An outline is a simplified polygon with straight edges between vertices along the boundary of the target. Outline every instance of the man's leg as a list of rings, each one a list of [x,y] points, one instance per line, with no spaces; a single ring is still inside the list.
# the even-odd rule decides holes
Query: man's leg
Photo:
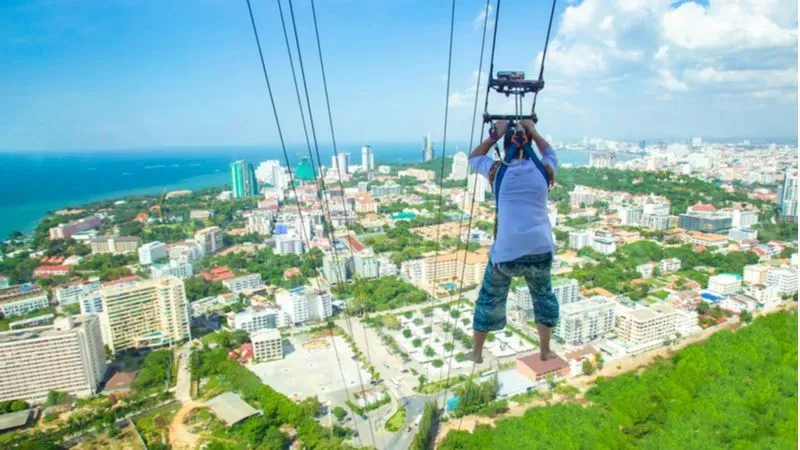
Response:
[[[486,268],[483,281],[476,304],[473,321],[473,349],[467,358],[478,364],[483,363],[482,352],[488,332],[502,330],[506,322],[506,304],[511,278],[490,262]]]
[[[540,339],[540,356],[542,360],[552,359],[557,356],[550,349],[552,330],[556,325],[559,317],[559,305],[551,286],[551,274],[552,254],[531,255],[531,262],[525,271],[525,278],[532,298],[537,328]]]

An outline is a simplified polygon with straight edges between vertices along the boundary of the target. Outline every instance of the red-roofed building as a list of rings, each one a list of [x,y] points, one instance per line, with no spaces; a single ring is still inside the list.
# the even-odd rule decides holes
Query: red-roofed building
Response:
[[[221,281],[234,278],[237,276],[228,268],[223,266],[219,267],[215,267],[206,271],[199,272],[200,274],[206,281],[210,282]]]
[[[34,278],[48,278],[54,276],[63,276],[69,274],[71,267],[63,265],[42,265],[33,270],[33,274]]]
[[[254,356],[253,347],[251,343],[243,343],[238,350],[231,350],[228,354],[229,359],[236,360],[241,363],[244,364],[251,360]]]
[[[706,204],[698,203],[694,205],[690,207],[689,207],[687,212],[698,212],[713,213],[717,211],[717,210],[713,205],[709,204]]]
[[[518,372],[524,376],[535,382],[544,381],[549,375],[565,377],[569,374],[569,364],[563,359],[557,356],[546,361],[542,361],[538,352],[518,359],[516,366]]]
[[[347,244],[350,249],[355,253],[359,253],[363,251],[366,247],[352,234],[348,234],[346,238]]]
[[[292,267],[294,268],[289,268],[284,271],[283,275],[284,279],[288,279],[294,277],[296,277],[301,275],[301,271],[297,268]]]
[[[132,275],[124,277],[114,280],[108,281],[102,284],[105,286],[110,286],[115,284],[131,282],[139,280],[139,277],[135,275]]]

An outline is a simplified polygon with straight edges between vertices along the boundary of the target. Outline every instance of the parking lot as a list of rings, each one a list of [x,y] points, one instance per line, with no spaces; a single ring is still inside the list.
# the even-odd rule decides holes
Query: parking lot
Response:
[[[335,336],[336,350],[332,344],[330,337],[312,340],[305,336],[288,338],[293,349],[291,353],[287,353],[284,359],[256,364],[250,368],[263,382],[291,398],[303,398],[316,395],[321,402],[331,401],[335,404],[343,404],[346,399],[345,386],[353,394],[360,391],[359,370],[366,389],[371,388],[369,375],[352,356],[354,356],[347,342],[339,336]],[[340,359],[345,380],[344,384],[338,369],[337,358],[337,350]]]

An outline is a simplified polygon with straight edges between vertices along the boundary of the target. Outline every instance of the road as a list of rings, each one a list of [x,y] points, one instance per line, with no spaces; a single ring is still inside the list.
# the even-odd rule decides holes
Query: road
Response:
[[[185,403],[191,401],[191,377],[189,364],[191,351],[191,346],[187,345],[179,349],[176,353],[176,357],[178,361],[178,370],[175,391],[175,397],[177,400]]]

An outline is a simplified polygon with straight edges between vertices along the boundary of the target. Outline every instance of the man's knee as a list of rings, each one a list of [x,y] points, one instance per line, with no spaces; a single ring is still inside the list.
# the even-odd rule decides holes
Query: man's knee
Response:
[[[534,301],[534,310],[536,322],[548,327],[549,328],[554,328],[558,322],[560,314],[560,307],[556,298],[552,291],[544,295],[536,297]]]

